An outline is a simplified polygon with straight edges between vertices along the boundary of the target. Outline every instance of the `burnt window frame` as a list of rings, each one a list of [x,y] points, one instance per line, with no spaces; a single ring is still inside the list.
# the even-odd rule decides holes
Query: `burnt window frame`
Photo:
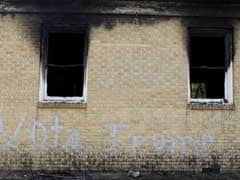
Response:
[[[189,63],[188,70],[188,104],[209,104],[233,104],[233,28],[215,28],[190,27],[192,28],[188,28],[188,65]],[[191,79],[190,75],[191,71],[191,38],[192,36],[205,37],[224,37],[225,43],[225,65],[224,86],[224,97],[220,99],[200,98],[192,98],[191,95],[192,91],[191,86]]]
[[[89,35],[89,27],[87,26],[47,26],[43,25],[42,27],[41,38],[41,48],[40,69],[40,84],[39,97],[39,101],[45,103],[80,103],[82,104],[87,102],[87,81],[88,75],[87,60],[88,53]],[[48,63],[48,44],[49,34],[53,34],[52,33],[74,34],[83,33],[84,35],[84,54],[83,58],[84,66],[84,72],[83,89],[82,96],[65,97],[61,96],[48,96],[47,93],[47,79],[48,67],[47,69]]]

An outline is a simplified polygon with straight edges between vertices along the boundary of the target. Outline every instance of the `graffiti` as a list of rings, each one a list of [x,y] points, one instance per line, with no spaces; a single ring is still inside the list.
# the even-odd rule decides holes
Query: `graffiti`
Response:
[[[111,130],[111,153],[113,156],[117,154],[118,150],[118,143],[117,138],[118,132],[122,129],[128,129],[128,125],[126,124],[106,124],[102,126],[104,127],[103,128]]]
[[[26,119],[23,117],[20,121],[16,129],[13,134],[12,138],[9,139],[6,134],[4,128],[2,118],[0,115],[0,133],[2,134],[4,142],[4,145],[6,149],[10,149],[11,148],[14,141],[16,141],[18,135]]]
[[[173,156],[179,153],[183,156],[190,152],[191,154],[204,156],[211,152],[214,142],[214,137],[207,133],[203,133],[198,139],[192,137],[188,135],[178,135],[178,134],[168,137],[165,135],[158,134],[153,134],[150,143],[145,136],[139,134],[130,136],[129,142],[130,146],[130,152],[129,152],[132,157],[136,157],[139,152],[141,152],[140,145],[142,147],[149,146],[149,142],[153,149],[156,154],[161,155],[167,153]],[[60,147],[59,134],[65,131],[64,127],[61,124],[58,115],[54,114],[53,118],[53,122],[49,132],[47,127],[39,120],[34,120],[31,127],[30,132],[30,138],[32,142],[33,147],[37,150],[43,150],[48,147],[52,147],[56,149]],[[129,124],[119,123],[107,123],[102,125],[102,128],[106,130],[110,135],[104,139],[105,143],[109,143],[110,149],[109,151],[112,156],[116,156],[119,152],[121,147],[125,145],[120,143],[119,137],[122,136],[125,131],[130,129]],[[3,140],[4,146],[7,150],[11,149],[19,136],[26,119],[25,117],[21,118],[18,124],[11,137],[8,137],[4,128],[2,117],[0,115],[0,136]],[[67,137],[66,145],[69,151],[78,151],[85,148],[81,141],[81,137],[80,133],[76,129],[72,129],[70,133]],[[49,138],[47,134],[51,132],[53,133],[53,138]]]
[[[193,153],[194,155],[196,151],[195,150],[196,147],[195,142],[193,138],[189,136],[181,136],[177,135],[177,136],[171,138],[171,149],[170,151],[173,156],[175,154],[176,146],[176,145],[179,140],[181,148],[181,152],[184,156],[186,154],[187,150],[187,146],[188,144],[192,145],[194,150]]]
[[[54,133],[54,147],[57,148],[58,147],[58,143],[59,139],[58,141],[59,133],[63,128],[63,127],[59,125],[59,120],[57,114],[54,114],[54,120],[52,128],[52,130]]]
[[[154,149],[158,155],[164,154],[165,152],[165,148],[164,150],[165,146],[165,136],[161,135],[161,137],[159,134],[155,134],[154,133],[153,138],[152,142],[153,140],[153,145]]]
[[[36,120],[35,120],[32,125],[31,134],[33,146],[37,149],[41,149],[40,150],[45,148],[46,147],[47,139],[48,139],[47,130],[43,124],[40,121]],[[37,128],[42,129],[42,137],[38,139],[40,140],[37,139],[37,134],[36,136],[37,131],[36,130]]]
[[[75,130],[72,130],[72,131],[67,141],[67,145],[70,151],[78,151],[81,147],[80,141],[80,137],[79,133]]]
[[[137,136],[133,136],[132,139],[132,153],[131,153],[133,157],[136,157],[138,148],[139,146],[139,142],[143,140],[144,139],[143,135],[135,135]]]
[[[206,133],[204,134],[203,134],[201,138],[202,144],[202,150],[201,152],[203,156],[206,155],[211,151],[212,145],[214,142],[214,138],[210,135]]]

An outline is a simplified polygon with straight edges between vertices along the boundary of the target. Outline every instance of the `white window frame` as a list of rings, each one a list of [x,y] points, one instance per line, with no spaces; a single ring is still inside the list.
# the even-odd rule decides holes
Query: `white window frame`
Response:
[[[233,103],[233,32],[231,28],[228,29],[224,28],[189,28],[189,34],[188,32],[189,38],[188,37],[189,48],[189,56],[188,77],[188,104],[227,104],[232,105]],[[229,61],[229,65],[225,72],[224,87],[224,98],[218,99],[213,99],[205,98],[207,99],[197,98],[191,98],[191,91],[190,70],[190,63],[191,59],[190,44],[190,38],[191,34],[197,34],[201,36],[210,36],[208,35],[215,36],[220,36],[218,35],[225,37],[225,52],[226,50],[225,61]]]
[[[87,102],[87,86],[88,72],[87,63],[88,45],[89,29],[85,27],[62,27],[64,26],[59,27],[55,26],[54,27],[50,26],[52,27],[44,27],[42,28],[41,47],[41,51],[40,72],[40,78],[39,97],[39,101],[43,103],[80,103],[82,104]],[[48,38],[50,33],[81,33],[79,32],[83,32],[85,36],[84,59],[84,73],[83,92],[83,96],[70,97],[52,96],[48,96],[47,93],[47,75],[48,69],[46,65],[47,65],[48,57]]]

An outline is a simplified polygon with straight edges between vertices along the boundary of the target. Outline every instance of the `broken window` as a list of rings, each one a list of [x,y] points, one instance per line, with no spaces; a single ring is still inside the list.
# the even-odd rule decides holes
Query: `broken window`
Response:
[[[42,100],[53,101],[76,102],[83,102],[86,100],[85,97],[86,92],[85,91],[86,87],[85,83],[86,75],[86,63],[85,59],[86,55],[86,44],[87,36],[86,31],[81,30],[74,32],[63,31],[65,32],[57,31],[49,31],[44,33],[43,46],[43,53],[42,66],[43,70],[42,81]]]
[[[230,30],[214,29],[211,30],[207,29],[191,29],[189,34],[190,66],[190,96],[191,102],[211,102],[232,103],[232,64],[231,60],[232,52],[232,34]]]

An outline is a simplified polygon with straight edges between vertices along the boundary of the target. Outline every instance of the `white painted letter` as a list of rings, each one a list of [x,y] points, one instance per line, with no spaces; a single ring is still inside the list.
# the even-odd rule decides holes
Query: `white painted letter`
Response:
[[[117,136],[119,130],[122,129],[127,129],[128,127],[128,125],[126,124],[105,124],[103,127],[103,128],[111,130],[111,155],[115,156],[116,155],[118,151],[118,147]]]
[[[22,127],[26,119],[23,117],[18,124],[17,128],[16,129],[13,134],[12,138],[9,139],[6,134],[4,130],[2,118],[0,115],[0,132],[2,135],[5,143],[5,147],[6,149],[10,149],[12,147],[12,143],[17,139],[18,134],[19,134]]]
[[[58,135],[61,129],[63,129],[63,127],[59,125],[59,119],[56,113],[54,116],[54,120],[52,128],[52,130],[54,133],[54,147],[57,148],[58,146]]]
[[[36,149],[44,149],[47,142],[47,131],[45,127],[40,121],[36,120],[33,122],[32,129],[31,133],[32,139],[33,144]],[[43,130],[43,135],[40,139],[42,140],[37,140],[36,133],[36,128],[39,128]]]
[[[143,140],[143,136],[141,135],[135,135],[137,136],[133,136],[132,139],[132,156],[135,157],[136,157],[137,153],[137,150],[139,145],[139,141]]]
[[[165,150],[164,151],[165,145],[165,137],[163,135],[159,137],[159,136],[158,134],[154,134],[153,139],[153,145],[156,152],[157,150],[158,155],[164,154]]]
[[[184,156],[187,152],[187,145],[190,144],[193,146],[193,153],[196,153],[196,145],[194,139],[190,136],[176,136],[176,138],[171,138],[171,154],[174,155],[175,153],[176,148],[176,144],[179,140],[180,142],[181,148],[181,152]]]
[[[205,133],[201,135],[203,136],[201,138],[202,144],[202,155],[204,156],[208,154],[212,147],[212,145],[214,141],[214,138],[210,135]]]
[[[78,151],[80,148],[80,137],[79,133],[75,130],[72,130],[72,131],[69,137],[68,138],[67,145],[70,151]]]

